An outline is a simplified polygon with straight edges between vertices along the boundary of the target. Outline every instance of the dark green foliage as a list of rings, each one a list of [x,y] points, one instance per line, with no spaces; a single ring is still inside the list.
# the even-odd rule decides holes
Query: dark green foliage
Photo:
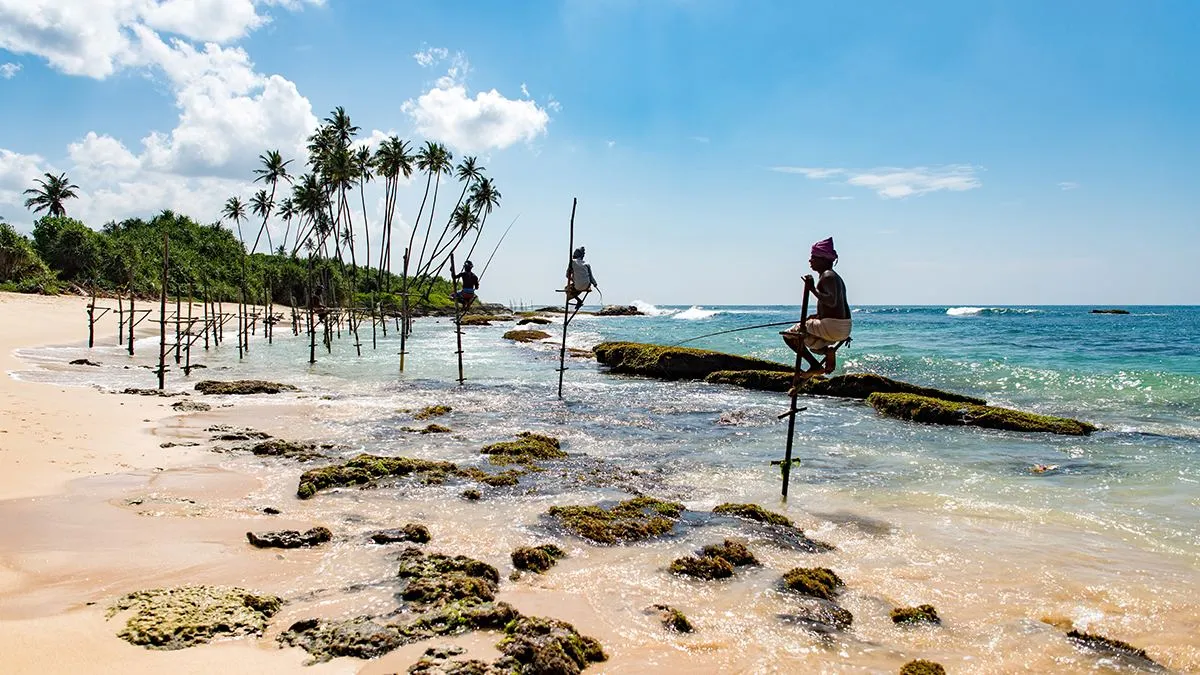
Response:
[[[0,222],[0,284],[12,284],[12,291],[34,291],[37,285],[42,284],[52,279],[49,268],[35,250],[32,241],[16,232],[10,224]]]
[[[43,217],[36,221],[33,230],[34,247],[44,262],[58,273],[60,279],[67,281],[82,281],[97,276],[103,264],[107,242],[102,235],[94,231],[81,222],[64,216],[56,217]]]

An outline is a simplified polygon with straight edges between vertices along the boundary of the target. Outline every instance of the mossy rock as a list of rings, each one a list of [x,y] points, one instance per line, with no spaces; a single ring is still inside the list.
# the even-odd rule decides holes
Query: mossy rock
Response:
[[[720,544],[711,544],[704,547],[699,554],[706,557],[715,557],[723,559],[736,567],[740,566],[757,565],[758,561],[752,552],[743,544],[734,540],[726,539]]]
[[[431,534],[427,526],[417,523],[409,523],[400,528],[376,531],[369,536],[375,544],[384,544],[404,542],[427,543],[431,540]]]
[[[499,319],[486,315],[465,315],[459,319],[459,325],[464,326],[491,326],[491,321]]]
[[[422,428],[404,427],[400,430],[410,433],[418,433],[424,435],[428,434],[447,433],[453,432],[451,428],[441,425],[432,423]]]
[[[929,424],[974,426],[983,428],[1031,433],[1035,432],[1078,436],[1089,435],[1097,429],[1094,425],[1072,419],[1041,415],[992,406],[965,404],[910,394],[877,394],[868,397],[867,402],[882,415],[899,419]]]
[[[302,461],[306,461],[323,457],[323,453],[319,452],[316,444],[288,441],[281,439],[269,439],[248,447],[249,451],[258,456],[265,456],[282,457]]]
[[[911,394],[936,398],[947,401],[980,405],[987,404],[983,399],[912,384],[869,373],[856,373],[827,378],[819,377],[806,380],[801,387],[801,393],[824,396],[859,399],[866,399],[874,393],[888,394]]]
[[[813,597],[799,598],[796,605],[790,612],[778,615],[780,619],[790,623],[798,624],[811,631],[820,634],[833,634],[848,629],[853,623],[854,618],[851,612],[832,601]]]
[[[387,457],[365,454],[361,454],[343,464],[307,470],[301,475],[296,495],[302,499],[309,499],[323,489],[333,487],[370,484],[381,478],[392,476],[403,477],[419,473],[426,478],[442,479],[446,476],[464,476],[465,474],[458,466],[450,462],[398,457]]]
[[[557,506],[549,509],[548,515],[559,520],[563,527],[574,534],[597,543],[611,544],[644,540],[670,532],[678,521],[684,509],[683,505],[642,496],[620,502],[608,508],[597,506]]]
[[[249,543],[257,548],[274,548],[289,549],[314,547],[332,540],[332,534],[330,530],[322,526],[316,526],[302,533],[296,530],[286,530],[265,532],[258,534],[247,531],[246,536]]]
[[[842,581],[832,570],[826,568],[793,568],[784,575],[783,580],[784,584],[787,588],[800,594],[832,601],[838,590],[845,585]]]
[[[906,623],[927,623],[940,624],[941,620],[933,606],[929,604],[922,604],[915,607],[905,607],[893,609],[890,614],[892,621],[897,624]]]
[[[786,527],[794,527],[793,522],[785,516],[765,509],[755,504],[722,503],[713,509],[714,513]]]
[[[728,561],[722,558],[705,556],[687,556],[674,559],[667,570],[673,574],[688,576],[704,580],[714,580],[728,578],[734,576],[734,566]]]
[[[526,325],[530,324],[539,325],[546,325],[553,322],[549,319],[538,316],[527,316],[517,321],[517,325]]]
[[[903,665],[899,671],[899,675],[946,675],[946,669],[940,664],[926,660],[913,660]]]
[[[470,467],[463,470],[463,475],[468,478],[493,487],[508,487],[517,485],[519,482],[519,478],[527,473],[525,470],[510,469],[497,473],[490,473],[476,467]]]
[[[520,547],[512,552],[511,559],[515,569],[541,573],[546,571],[556,564],[558,560],[566,556],[565,551],[553,544],[546,544],[535,547]]]
[[[762,370],[724,370],[711,373],[704,377],[704,381],[711,384],[726,384],[754,390],[777,392],[785,392],[790,389],[793,377],[793,372]]]
[[[438,553],[426,553],[413,546],[401,553],[397,576],[407,582],[401,592],[402,599],[419,605],[438,605],[461,601],[484,602],[493,600],[499,581],[499,574],[496,568],[481,561],[464,556],[449,556]]]
[[[598,641],[582,635],[570,624],[556,619],[522,616],[505,628],[506,635],[497,645],[497,649],[519,665],[515,672],[544,675],[572,675],[579,673],[591,664],[606,661],[607,657]]]
[[[470,488],[461,492],[461,496],[465,499],[469,501],[476,501],[481,500],[482,496],[481,492],[477,489],[473,488]]]
[[[423,421],[450,413],[454,409],[450,406],[444,405],[431,405],[425,407],[413,414],[413,420]]]
[[[1126,642],[1095,634],[1073,629],[1067,633],[1067,638],[1072,642],[1082,648],[1093,651],[1132,659],[1152,664],[1156,663],[1149,656],[1145,650],[1136,647]]]
[[[750,357],[740,356],[707,350],[628,342],[605,342],[596,346],[593,350],[599,363],[608,367],[612,373],[637,375],[671,380],[686,379],[702,379],[717,371],[758,371],[793,372],[792,366]]]
[[[265,394],[277,394],[283,392],[299,391],[294,385],[257,380],[216,381],[207,380],[199,382],[195,385],[195,390],[203,394],[214,395],[242,395]]]
[[[533,342],[543,340],[551,337],[550,334],[539,330],[512,330],[504,333],[502,338],[519,342]]]
[[[282,599],[272,595],[258,595],[238,587],[199,586],[140,591],[123,596],[108,609],[109,618],[120,612],[134,610],[118,636],[132,644],[160,650],[176,650],[207,643],[219,636],[262,635],[269,619],[282,607]]]
[[[481,449],[481,453],[487,455],[494,464],[531,464],[538,461],[562,459],[567,457],[567,453],[561,450],[560,441],[556,438],[530,432],[520,432],[516,441],[507,441],[491,444]]]
[[[660,618],[665,628],[670,631],[680,633],[693,633],[696,629],[683,612],[669,605],[661,604],[655,604],[652,609],[660,613]]]

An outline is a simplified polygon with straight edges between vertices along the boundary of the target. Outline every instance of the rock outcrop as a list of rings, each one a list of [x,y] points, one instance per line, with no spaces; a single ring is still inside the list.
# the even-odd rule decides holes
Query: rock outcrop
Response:
[[[259,380],[248,380],[220,381],[206,380],[199,382],[195,385],[195,390],[203,394],[216,395],[242,395],[265,394],[277,394],[283,392],[298,391],[298,388],[292,385]]]
[[[332,534],[330,530],[321,526],[316,526],[302,533],[296,530],[271,531],[258,534],[251,532],[245,534],[250,544],[258,548],[274,548],[289,549],[313,547],[332,540]]]
[[[1089,435],[1097,429],[1093,424],[1072,419],[1041,415],[992,406],[952,402],[930,397],[911,394],[890,394],[876,393],[868,397],[867,401],[879,413],[888,417],[929,424],[968,426],[1020,432],[1040,432],[1080,436]]]
[[[502,338],[519,342],[536,342],[551,337],[550,334],[539,330],[511,330],[503,334]]]
[[[147,590],[128,594],[115,602],[108,611],[109,618],[124,611],[134,611],[117,636],[133,644],[161,650],[176,650],[206,643],[219,636],[262,635],[269,619],[282,607],[282,599],[271,595],[259,595],[241,588],[212,586],[191,586],[175,588]]]
[[[599,506],[554,506],[547,512],[550,517],[557,519],[566,530],[591,541],[604,544],[639,541],[666,534],[674,528],[684,510],[684,505],[643,496],[623,501],[607,508]]]
[[[628,342],[606,342],[598,345],[593,350],[599,363],[608,367],[612,373],[644,376],[670,380],[687,379],[702,379],[711,374],[720,371],[760,370],[791,373],[791,366],[755,358],[697,349]]]

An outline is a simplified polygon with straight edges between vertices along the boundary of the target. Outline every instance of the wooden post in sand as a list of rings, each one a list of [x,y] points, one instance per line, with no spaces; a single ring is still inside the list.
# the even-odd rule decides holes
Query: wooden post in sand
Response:
[[[174,356],[176,364],[179,365],[181,361],[181,327],[180,323],[181,317],[181,290],[179,282],[176,282],[176,301],[174,325],[175,327],[175,338]]]
[[[458,288],[456,272],[457,268],[455,264],[453,252],[450,252],[450,259],[453,295],[455,306],[455,330],[457,343],[458,379],[460,386],[464,383],[465,379],[463,369],[463,355],[461,321],[461,306],[458,296]]]
[[[193,308],[194,288],[193,284],[189,279],[189,299],[187,317],[187,326],[185,336],[185,342],[186,356],[184,365],[184,369],[185,376],[190,375],[191,366],[190,361],[191,346],[194,340],[192,328],[193,326]]]
[[[789,485],[794,437],[795,421],[797,414],[806,408],[797,408],[799,374],[803,365],[803,355],[806,348],[803,344],[803,337],[801,337],[801,348],[796,351],[796,357],[794,369],[793,385],[790,396],[790,407],[788,412],[783,415],[788,417],[788,428],[785,455],[782,466],[782,498],[786,501]],[[808,290],[806,285],[802,301],[801,326],[806,325],[808,310]]]
[[[128,327],[128,352],[131,357],[135,355],[134,341],[135,313],[134,291],[132,284],[130,286],[130,305]]]
[[[125,319],[123,299],[118,289],[116,292],[117,307],[119,324],[117,335],[117,341],[119,346],[124,344],[124,335]]]
[[[403,325],[398,328],[400,335],[400,372],[404,373],[408,330],[409,326],[409,297],[407,292],[409,284],[407,276],[408,272],[409,250],[406,248],[403,255],[403,261],[405,278],[405,282],[401,292],[402,298],[401,305],[400,320]]]
[[[87,307],[89,330],[88,346],[90,350],[94,346],[95,306],[96,296],[95,286],[93,281],[91,288],[90,301]]]
[[[569,320],[570,308],[570,293],[563,292],[565,296],[564,305],[564,317],[562,341],[560,349],[560,361],[558,389],[558,398],[562,399],[563,383],[566,368],[565,363],[567,332]],[[569,229],[568,269],[571,263],[574,248],[573,245],[574,219],[577,205],[577,198],[573,198],[573,202]]]
[[[164,389],[165,383],[166,333],[166,307],[168,288],[169,248],[168,234],[164,231],[163,240],[163,255],[162,280],[160,295],[160,349],[158,371],[158,390]]]
[[[210,346],[209,341],[210,337],[209,336],[210,327],[209,318],[209,298],[207,288],[207,284],[204,284],[202,288],[203,296],[203,306],[204,312],[203,316],[204,320],[204,347],[207,352]]]

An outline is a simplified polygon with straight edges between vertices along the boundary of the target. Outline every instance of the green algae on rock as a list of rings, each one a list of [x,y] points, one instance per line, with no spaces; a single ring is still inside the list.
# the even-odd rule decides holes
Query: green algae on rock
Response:
[[[129,609],[134,612],[117,636],[133,644],[161,650],[176,650],[207,643],[218,636],[262,635],[268,620],[282,607],[282,599],[271,595],[258,595],[238,587],[190,586],[134,592],[120,598],[109,608],[108,618]]]
[[[722,503],[713,509],[713,513],[725,515],[786,527],[794,527],[793,522],[785,516],[765,509],[755,504]]]
[[[505,487],[514,486],[519,483],[519,478],[527,473],[527,471],[515,469],[510,469],[497,473],[489,473],[477,467],[469,467],[461,471],[463,476],[487,485],[494,487]]]
[[[609,367],[611,373],[638,375],[672,380],[681,379],[702,379],[715,372],[756,370],[793,372],[792,366],[756,358],[739,356],[715,351],[630,342],[603,342],[593,349],[598,363]]]
[[[567,457],[567,453],[561,450],[560,441],[556,438],[530,432],[520,432],[516,441],[505,441],[487,445],[481,449],[481,453],[490,456],[490,461],[495,464],[531,464],[537,461],[546,460],[562,459]]]
[[[941,620],[933,606],[929,604],[922,604],[915,607],[909,607],[895,608],[890,612],[890,616],[893,622],[898,624],[903,623],[919,623],[924,622],[936,624],[940,624]]]
[[[1094,651],[1126,657],[1151,663],[1155,663],[1148,655],[1146,651],[1123,641],[1073,629],[1067,633],[1067,637],[1070,641],[1083,648]]]
[[[320,490],[332,487],[369,484],[380,478],[391,476],[401,477],[417,474],[424,476],[443,477],[447,475],[461,476],[462,472],[457,465],[450,462],[399,457],[386,457],[367,454],[360,454],[343,464],[313,469],[304,472],[300,478],[297,492],[297,496],[302,499],[311,498]]]
[[[401,554],[397,577],[407,582],[400,595],[406,601],[425,605],[438,604],[464,600],[482,602],[493,600],[499,581],[499,574],[496,568],[481,561],[464,556],[449,556],[438,553],[426,553],[414,547],[410,547]]]
[[[777,392],[786,392],[792,387],[793,373],[784,371],[754,370],[723,370],[710,373],[704,377],[704,381],[711,384],[726,384],[754,390]]]
[[[462,497],[470,501],[476,501],[481,500],[482,496],[481,492],[477,489],[473,488],[469,488],[461,493]]]
[[[551,337],[548,333],[538,330],[519,329],[507,331],[502,335],[503,339],[511,340],[519,342],[533,342],[545,339]]]
[[[441,647],[433,647],[427,648],[421,658],[407,669],[407,675],[512,675],[515,669],[510,665],[499,665],[499,661],[495,663],[489,663],[476,659],[459,660],[451,657],[463,655],[467,651],[460,646],[448,645]]]
[[[704,580],[712,580],[728,578],[734,576],[734,566],[728,561],[722,558],[705,556],[687,556],[674,559],[667,570],[673,574],[682,575]]]
[[[316,526],[302,533],[296,530],[287,530],[266,532],[259,534],[247,531],[246,536],[250,544],[258,548],[276,548],[289,549],[313,547],[332,540],[332,534],[330,530],[322,526]]]
[[[992,406],[957,403],[924,396],[909,394],[889,394],[877,393],[869,396],[866,401],[884,416],[922,423],[948,425],[964,425],[992,429],[1022,432],[1041,432],[1077,436],[1088,435],[1097,429],[1094,425],[1072,419],[1041,415]]]
[[[765,509],[755,504],[724,503],[714,508],[713,513],[761,523],[761,533],[780,545],[791,548],[812,553],[834,550],[833,545],[810,538],[786,516]]]
[[[522,616],[505,627],[506,636],[497,644],[496,648],[519,664],[518,673],[533,675],[577,675],[591,664],[606,661],[607,657],[598,641],[593,638],[581,635],[571,624],[552,618]]]
[[[743,544],[734,540],[726,539],[720,544],[714,544],[706,545],[701,551],[700,555],[707,557],[715,557],[723,559],[735,566],[757,565],[758,561],[752,552]]]
[[[664,628],[670,631],[681,633],[692,633],[696,630],[684,613],[669,605],[663,604],[655,604],[651,609],[659,612]]]
[[[913,660],[903,665],[899,671],[899,675],[946,675],[946,671],[944,667],[938,663],[926,660]]]
[[[565,529],[579,536],[597,543],[610,544],[643,540],[670,532],[678,521],[684,509],[682,504],[642,496],[620,502],[608,508],[597,506],[555,506],[548,510],[548,515],[557,519]]]
[[[318,449],[317,445],[313,443],[304,443],[288,441],[281,439],[269,439],[250,446],[238,448],[240,450],[248,450],[256,456],[270,456],[281,457],[301,461],[307,461],[320,458],[324,456]]]
[[[805,595],[832,601],[838,589],[844,586],[843,582],[831,569],[820,567],[822,568],[794,568],[786,573],[783,578],[784,585],[789,589]]]
[[[401,428],[402,431],[410,433],[418,433],[423,435],[437,433],[448,433],[453,432],[451,428],[442,425],[430,423],[426,427],[420,428],[408,427],[406,426]]]
[[[368,536],[377,544],[384,544],[402,542],[427,543],[432,539],[429,529],[424,525],[417,523],[409,523],[400,528],[376,531]]]
[[[216,395],[242,395],[265,394],[277,394],[283,392],[298,391],[298,388],[292,385],[259,380],[248,380],[220,381],[206,380],[195,384],[195,390],[203,394]]]
[[[427,406],[413,414],[413,420],[423,421],[450,413],[454,409],[450,406],[440,404]]]
[[[987,402],[983,399],[917,385],[895,380],[871,373],[856,373],[827,378],[819,377],[806,380],[801,387],[801,393],[824,396],[860,399],[866,399],[874,393],[888,394],[911,394],[936,398],[946,401],[983,405]]]
[[[510,556],[515,569],[541,573],[546,571],[556,564],[558,560],[566,556],[565,551],[553,544],[546,544],[535,547],[521,547],[514,550]]]
[[[460,318],[459,323],[462,326],[490,326],[492,320],[503,320],[500,318],[487,315],[465,315]]]

